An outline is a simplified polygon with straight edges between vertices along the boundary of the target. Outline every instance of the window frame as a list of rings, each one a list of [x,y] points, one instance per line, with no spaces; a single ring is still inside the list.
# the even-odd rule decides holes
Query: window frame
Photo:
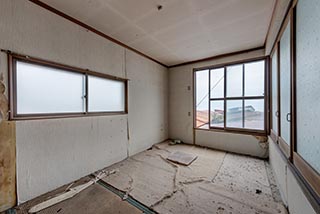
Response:
[[[194,118],[193,116],[194,124],[193,128],[196,130],[215,131],[235,133],[264,136],[267,136],[269,128],[269,118],[268,114],[269,110],[269,89],[268,85],[269,79],[269,56],[261,56],[263,57],[258,57],[226,63],[216,65],[197,68],[193,68],[193,85],[194,89],[193,94],[193,106]],[[243,79],[242,90],[242,97],[227,97],[226,94],[227,81],[226,78],[226,67],[231,66],[242,64],[243,68],[242,70],[243,74],[244,74],[245,70],[244,68],[246,63],[253,63],[259,61],[265,61],[264,80],[264,92],[265,92],[264,96],[244,96],[245,90],[244,92],[245,85],[244,83],[245,75],[241,75]],[[257,99],[264,100],[264,128],[265,129],[261,130],[242,128],[235,128],[226,126],[226,100],[237,100],[241,99],[243,104],[245,100],[255,100]],[[208,100],[208,109],[210,113],[211,107],[211,101],[224,101],[224,127],[215,127],[208,123],[208,128],[204,129],[196,126],[196,81],[196,72],[203,70],[208,70],[208,79],[209,83],[208,94],[209,99]],[[211,90],[210,92],[211,84],[211,70],[222,68],[224,69],[224,98],[211,98]],[[242,115],[243,113],[243,117],[245,113],[243,110]],[[209,116],[209,123],[210,121],[210,114]]]
[[[33,57],[28,56],[15,53],[8,53],[8,59],[9,81],[9,120],[28,120],[43,119],[66,118],[79,117],[94,116],[117,115],[124,115],[128,113],[128,79],[118,77],[110,75],[71,66],[50,61]],[[18,114],[17,111],[17,78],[17,62],[24,62],[30,64],[38,65],[52,68],[59,69],[65,72],[71,72],[80,74],[84,75],[85,81],[85,85],[84,102],[85,108],[84,112],[80,112],[54,113]],[[88,76],[93,76],[106,79],[122,82],[124,83],[125,92],[124,103],[125,101],[124,111],[113,111],[91,112],[88,111],[89,100],[88,93]]]
[[[280,79],[279,77],[281,73],[280,64],[280,40],[288,24],[291,26],[290,35],[290,43],[291,47],[290,52],[290,72],[291,76],[290,81],[291,113],[291,124],[290,145],[286,144],[281,137],[281,119],[278,120],[278,134],[271,129],[271,135],[272,143],[274,143],[279,150],[281,155],[287,162],[289,167],[292,171],[309,202],[316,211],[320,211],[320,186],[318,185],[320,182],[320,173],[313,169],[311,165],[298,154],[297,149],[297,120],[296,122],[297,112],[296,110],[297,104],[296,85],[298,80],[296,78],[296,14],[296,9],[297,5],[300,0],[294,0],[289,5],[285,16],[281,24],[280,29],[271,49],[271,54],[272,56],[277,49],[278,55],[277,59],[278,77],[278,83],[277,87],[278,91],[278,107],[279,115],[281,115],[280,100]],[[271,108],[271,114],[274,114]],[[269,84],[272,84],[271,80]]]

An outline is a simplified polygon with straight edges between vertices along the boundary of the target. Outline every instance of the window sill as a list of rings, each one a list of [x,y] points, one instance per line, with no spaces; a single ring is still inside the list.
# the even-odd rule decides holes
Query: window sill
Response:
[[[207,131],[217,132],[230,133],[238,134],[249,135],[259,136],[263,136],[267,137],[267,135],[266,131],[253,130],[243,129],[235,129],[227,128],[229,129],[219,128],[207,128],[195,127],[194,130]]]
[[[38,114],[22,115],[16,115],[9,118],[10,121],[32,120],[36,120],[53,119],[58,119],[73,118],[86,117],[105,116],[115,116],[119,115],[119,116],[129,114],[126,112],[93,112],[91,113],[68,113],[50,114],[42,115]]]

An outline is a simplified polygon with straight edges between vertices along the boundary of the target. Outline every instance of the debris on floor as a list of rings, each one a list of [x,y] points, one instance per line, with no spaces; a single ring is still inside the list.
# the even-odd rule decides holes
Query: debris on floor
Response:
[[[99,184],[99,180],[98,183],[92,185],[86,189],[82,191],[75,196],[69,199],[52,206],[37,213],[38,214],[52,214],[56,213],[61,214],[89,214],[93,213],[96,214],[129,214],[140,214],[145,213],[139,209],[126,201],[124,201],[117,195],[103,186]],[[38,197],[32,200],[22,204],[15,208],[13,213],[20,214],[28,214],[28,210],[33,206],[64,192],[68,185],[66,185],[55,190]],[[87,176],[77,181],[76,181],[74,185],[78,185],[85,184],[93,178]]]
[[[174,139],[170,141],[169,140],[169,145],[174,145],[183,143],[180,141],[182,140]]]
[[[148,208],[149,212],[143,213],[176,214],[203,214],[214,213],[251,214],[288,214],[282,202],[274,198],[276,185],[270,183],[269,178],[272,172],[267,172],[266,161],[242,155],[238,155],[184,144],[170,145],[170,141],[152,146],[152,150],[147,150],[106,168],[107,171],[116,170],[118,172],[101,179],[97,184],[92,185],[72,198],[50,207],[40,212],[40,214],[59,213],[130,213],[142,213],[142,209],[127,202],[133,200]],[[174,154],[180,158],[182,154],[191,154],[196,157],[190,165],[184,165],[169,161],[167,157]],[[42,196],[42,200],[33,200],[21,206],[17,213],[26,213],[21,211],[48,199]],[[121,197],[111,190],[116,197],[108,196],[110,188],[105,189],[106,193],[100,191],[101,183],[122,193]],[[60,192],[49,193],[50,197],[62,193],[68,185],[60,189]]]
[[[178,151],[175,152],[171,154],[167,157],[167,160],[171,161],[175,163],[181,164],[187,166],[191,164],[198,156],[191,154],[186,153]]]
[[[208,213],[231,213],[236,214],[277,213],[286,214],[287,212],[283,204],[274,200],[269,183],[264,160],[246,156],[233,154],[184,144],[172,145],[168,142],[155,145],[153,150],[149,150],[138,154],[108,168],[108,169],[119,168],[120,172],[103,179],[103,181],[121,190],[131,189],[129,195],[144,204],[150,207],[159,213],[171,214],[176,213],[190,214],[195,213],[205,214]],[[196,155],[198,158],[188,166],[176,164],[170,161],[165,158],[176,152],[182,152]],[[257,189],[261,190],[261,194],[256,194]]]
[[[71,185],[68,186],[67,191],[64,192],[48,200],[42,202],[36,205],[35,205],[29,209],[29,213],[36,213],[41,211],[42,210],[52,206],[61,202],[65,200],[69,199],[73,197],[82,191],[86,189],[90,186],[94,184],[101,179],[109,175],[116,173],[116,170],[113,170],[109,171],[102,171],[97,174],[95,178],[93,178],[89,181],[85,183],[72,188],[71,187],[70,189]]]

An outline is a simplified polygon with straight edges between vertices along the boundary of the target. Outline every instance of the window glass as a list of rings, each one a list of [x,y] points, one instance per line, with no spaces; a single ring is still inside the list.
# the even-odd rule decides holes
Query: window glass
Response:
[[[196,123],[196,127],[200,127],[205,129],[214,128],[222,128],[228,131],[228,128],[237,129],[246,129],[254,131],[265,131],[265,67],[265,60],[257,60],[255,61],[241,64],[226,66],[209,70],[203,70],[195,72],[195,104],[196,112],[195,117]],[[246,86],[247,83],[251,86]],[[244,95],[244,88],[246,93]]]
[[[291,101],[290,94],[290,82],[291,78],[290,75],[291,71],[290,64],[291,60],[290,59],[290,37],[290,22],[289,22],[281,38],[280,43],[280,103],[281,119],[280,117],[281,123],[281,138],[288,144],[290,144],[290,112],[291,104],[290,106]]]
[[[211,110],[210,119],[210,125],[213,127],[224,127],[224,102],[223,100],[219,101],[221,100],[217,101],[212,101],[210,102],[211,106],[210,105]]]
[[[265,65],[265,61],[257,61],[259,62],[246,63],[245,66],[245,96],[264,96],[264,92],[265,80],[264,74],[265,74],[264,70]]]
[[[125,83],[121,81],[117,81],[98,77],[88,75],[88,80],[88,112],[121,112],[125,111]]]
[[[196,127],[207,128],[208,128],[209,120],[209,74],[209,70],[205,70],[201,71],[197,71],[195,76],[196,80],[195,82],[196,84]]]
[[[276,49],[272,57],[272,130],[276,133],[278,134],[278,117],[277,115],[279,114],[278,109],[278,53]]]
[[[249,100],[245,100],[244,107],[245,115],[244,128],[249,129],[265,130],[264,129],[264,125],[265,127],[264,120],[264,100],[262,99],[247,99]]]
[[[320,30],[320,12],[320,5],[318,0],[310,0],[308,1],[299,1],[297,5],[296,14],[297,14],[296,21],[296,72],[296,95],[297,101],[296,105],[297,119],[297,153],[307,162],[320,174],[320,145],[319,141],[320,137],[319,125],[320,117],[320,98],[319,94],[320,90],[320,44],[319,40]]]
[[[16,76],[17,86],[16,90],[17,94],[17,114],[37,114],[60,113],[74,113],[85,112],[84,92],[85,86],[84,76],[81,74],[54,68],[28,63],[17,61],[16,68]]]
[[[227,97],[240,97],[244,94],[242,94],[243,85],[243,75],[242,68],[243,70],[243,66],[242,64],[240,65],[231,66],[227,67]]]
[[[218,69],[214,69],[210,70],[211,74],[210,72],[211,83],[210,81],[211,93],[211,98],[223,98],[224,96],[224,68],[220,68]]]
[[[242,100],[227,100],[226,106],[227,111],[226,118],[226,127],[237,128],[242,128],[243,126],[243,109]]]

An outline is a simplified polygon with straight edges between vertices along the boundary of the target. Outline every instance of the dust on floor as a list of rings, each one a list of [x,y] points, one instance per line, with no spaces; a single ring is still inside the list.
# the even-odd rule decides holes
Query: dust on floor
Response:
[[[106,170],[117,169],[116,173],[104,178],[103,181],[121,191],[157,212],[163,214],[191,214],[224,213],[228,214],[287,213],[280,199],[277,188],[272,179],[272,175],[265,160],[239,155],[188,145],[170,145],[166,142],[154,146],[149,150],[142,152],[123,161],[106,168]],[[112,193],[98,184],[95,184],[72,198],[40,212],[41,214],[56,213],[142,213],[141,211]],[[166,159],[169,155],[178,151],[199,156],[189,167],[171,162]],[[28,208],[63,191],[64,187],[26,203],[17,208],[18,213],[25,213]]]
[[[130,213],[135,214],[142,214],[143,212],[132,205],[123,200],[115,194],[97,183],[79,193],[71,199],[66,200],[39,212],[36,213],[41,214],[57,214],[55,213],[64,214],[87,214],[91,213],[98,214],[126,214]],[[66,185],[43,195],[25,203],[14,209],[17,214],[27,214],[29,209],[33,206],[58,195],[63,192],[71,186],[69,185],[76,186],[87,182],[91,179],[88,175],[72,184]]]
[[[269,183],[266,165],[266,161],[250,157],[188,145],[169,145],[167,142],[155,145],[152,149],[138,154],[112,166],[106,169],[119,169],[119,172],[103,179],[103,180],[116,188],[128,192],[126,193],[159,213],[181,213],[185,214],[192,213],[202,214],[211,213],[245,214],[254,213],[287,213],[285,208],[275,195],[275,191],[270,187],[275,185]],[[193,154],[199,156],[191,165],[185,166],[173,163],[167,160],[168,155],[177,151]]]

